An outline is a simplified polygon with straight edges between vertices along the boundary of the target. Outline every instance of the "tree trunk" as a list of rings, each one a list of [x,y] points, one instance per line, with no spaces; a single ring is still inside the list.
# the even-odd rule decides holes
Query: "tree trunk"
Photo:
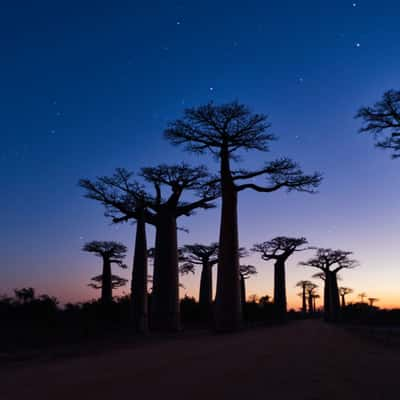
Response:
[[[137,224],[135,244],[133,268],[132,272],[131,293],[131,304],[132,320],[135,331],[141,333],[146,333],[148,330],[148,304],[147,281],[148,272],[147,263],[147,248],[145,222],[143,216],[140,216],[137,220]]]
[[[340,306],[339,293],[336,273],[335,273],[331,271],[329,273],[331,276],[330,282],[331,286],[330,301],[330,313],[331,321],[335,322],[339,320],[340,318]]]
[[[313,297],[313,308],[314,312],[317,310],[316,305],[316,297]]]
[[[110,304],[112,301],[112,286],[111,267],[111,263],[109,259],[107,257],[103,257],[103,264],[102,281],[101,298],[101,302],[104,304]]]
[[[276,260],[274,267],[274,304],[278,319],[282,320],[286,318],[287,306],[286,294],[285,271],[285,265],[284,261]]]
[[[155,330],[172,331],[180,331],[179,289],[178,262],[177,235],[176,218],[173,212],[165,212],[159,214],[157,226],[153,279],[152,306],[151,325]]]
[[[314,310],[313,309],[313,299],[311,291],[308,295],[308,310],[309,314],[312,314]]]
[[[324,295],[324,318],[326,321],[330,321],[331,316],[330,315],[330,303],[331,293],[330,295],[331,290],[330,286],[331,278],[329,271],[327,271],[326,273],[325,271],[325,276]]]
[[[305,314],[307,312],[306,297],[306,289],[304,285],[303,284],[302,293],[302,312]]]
[[[201,276],[200,284],[199,301],[201,313],[203,319],[209,321],[211,320],[212,312],[212,266],[208,260],[203,260]]]
[[[245,278],[240,274],[240,289],[241,307],[242,315],[244,319],[247,319],[245,309],[246,311],[246,295]]]
[[[341,305],[343,309],[346,307],[345,299],[345,295],[343,293],[341,296]]]
[[[239,245],[238,236],[237,205],[237,192],[232,179],[229,162],[229,155],[227,151],[221,151],[221,179],[222,201],[221,218],[219,242],[219,259],[217,281],[217,288],[215,310],[215,327],[217,331],[233,331],[239,329],[242,323],[241,300],[239,285],[239,262],[238,249]]]

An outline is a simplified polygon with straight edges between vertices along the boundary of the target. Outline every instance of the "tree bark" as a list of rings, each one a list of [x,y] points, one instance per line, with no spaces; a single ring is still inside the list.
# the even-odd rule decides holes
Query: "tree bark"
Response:
[[[229,155],[227,151],[221,151],[221,179],[222,201],[221,220],[219,242],[219,259],[217,279],[217,288],[215,310],[215,327],[217,331],[234,331],[241,327],[242,322],[241,299],[239,285],[238,225],[237,216],[237,192],[232,179],[229,162]]]
[[[154,267],[153,278],[152,306],[151,323],[152,328],[156,330],[169,331],[180,331],[179,288],[177,234],[176,218],[173,212],[164,212],[159,214],[157,225]]]
[[[202,267],[200,283],[199,300],[200,307],[203,320],[211,321],[212,311],[212,266],[208,260],[203,260]]]
[[[104,304],[110,304],[112,301],[112,287],[111,268],[111,264],[110,260],[106,257],[103,256],[103,262],[102,281],[101,298],[101,302]]]
[[[278,319],[282,320],[286,318],[287,306],[286,292],[285,271],[285,263],[281,260],[276,260],[274,267],[274,300],[275,308],[277,315]]]
[[[148,330],[148,303],[147,282],[148,276],[147,253],[147,248],[145,222],[144,217],[140,216],[137,220],[137,224],[134,255],[131,288],[131,304],[132,320],[135,331],[141,333],[146,333]]]

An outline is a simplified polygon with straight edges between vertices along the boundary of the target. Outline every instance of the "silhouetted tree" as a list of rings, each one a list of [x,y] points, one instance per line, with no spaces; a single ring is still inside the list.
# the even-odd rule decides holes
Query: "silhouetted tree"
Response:
[[[232,169],[231,162],[237,160],[239,151],[252,150],[267,151],[269,142],[274,139],[273,135],[267,132],[269,126],[266,115],[252,113],[245,105],[235,102],[218,106],[211,103],[195,108],[185,110],[184,117],[170,124],[165,133],[166,138],[176,145],[186,145],[187,150],[197,153],[204,153],[209,152],[219,160],[222,201],[219,249],[218,275],[215,312],[217,331],[224,331],[235,330],[241,325],[241,311],[239,271],[237,203],[238,192],[249,189],[259,192],[271,192],[284,188],[291,190],[310,192],[319,185],[321,178],[320,174],[304,175],[298,165],[289,159],[285,158],[267,163],[264,167],[254,171]],[[270,180],[267,186],[257,184],[248,180],[265,175]]]
[[[316,294],[314,294],[312,295],[313,303],[313,309],[315,313],[317,310],[316,303],[316,299],[320,298],[320,295]]]
[[[303,313],[306,313],[307,311],[306,295],[307,291],[307,286],[310,284],[312,284],[312,282],[307,280],[302,280],[296,283],[296,287],[300,287],[302,290],[302,291],[299,295],[302,299],[302,307],[301,309]]]
[[[321,270],[325,276],[324,283],[325,281],[324,294],[324,315],[326,320],[331,321],[336,321],[339,319],[340,309],[339,293],[337,281],[337,273],[341,270],[345,268],[347,269],[356,267],[358,263],[349,257],[354,253],[348,251],[319,248],[314,258],[312,258],[305,262],[301,262],[300,265],[313,267]]]
[[[179,279],[177,231],[177,220],[181,215],[190,216],[197,208],[208,209],[214,207],[211,202],[220,196],[215,180],[211,180],[205,167],[201,166],[195,168],[182,163],[173,166],[161,165],[154,168],[142,168],[142,175],[146,181],[153,185],[156,193],[155,200],[149,207],[155,214],[156,226],[156,236],[153,280],[152,303],[152,324],[155,329],[168,330],[180,330],[179,305]],[[184,192],[191,192],[196,195],[196,199],[190,202],[183,202],[181,198]],[[168,196],[164,197],[162,191],[166,186],[170,192]]]
[[[182,272],[193,272],[197,265],[202,267],[201,272],[199,296],[200,311],[203,318],[210,320],[212,315],[212,268],[218,261],[218,243],[211,243],[209,246],[196,243],[192,245],[186,245],[181,248],[184,256],[184,262],[180,268]]]
[[[346,306],[345,296],[352,293],[353,291],[353,289],[345,287],[341,287],[339,288],[339,292],[341,299],[341,307],[343,308],[347,307]]]
[[[359,294],[358,293],[358,297],[360,297],[360,302],[362,303],[366,302],[364,301],[367,296],[368,295],[364,292],[363,292]]]
[[[34,300],[35,298],[35,292],[34,288],[29,287],[29,288],[16,289],[14,290],[15,296],[17,300],[18,301],[22,303],[27,303]]]
[[[314,306],[314,301],[315,289],[319,286],[311,282],[306,286],[307,298],[308,306],[308,310],[309,314],[311,314],[315,311]]]
[[[88,252],[93,253],[97,256],[102,258],[103,262],[103,267],[102,274],[98,277],[91,278],[96,282],[100,281],[99,288],[101,287],[101,302],[104,304],[110,304],[112,301],[112,291],[113,285],[112,281],[111,265],[115,264],[122,268],[127,268],[125,264],[122,262],[126,255],[127,250],[126,246],[121,243],[112,241],[92,241],[85,244],[82,250]]]
[[[86,190],[85,197],[98,201],[105,206],[106,210],[105,215],[112,218],[113,222],[118,223],[134,220],[137,222],[131,283],[131,318],[135,331],[143,333],[147,332],[148,328],[148,296],[147,281],[148,269],[147,254],[146,223],[156,225],[156,219],[154,214],[150,212],[148,206],[155,200],[145,192],[144,187],[137,182],[130,180],[133,174],[122,168],[116,170],[112,176],[107,176],[99,177],[94,181],[83,179],[79,181],[79,185]]]
[[[274,271],[274,300],[275,310],[279,319],[285,319],[287,310],[286,291],[285,266],[286,261],[294,252],[306,250],[309,248],[300,248],[309,242],[304,238],[293,238],[280,236],[270,240],[253,246],[252,251],[261,253],[261,258],[266,261],[271,260],[275,260]]]
[[[257,271],[255,266],[251,265],[240,265],[239,269],[240,285],[241,302],[242,306],[242,312],[243,312],[246,302],[246,288],[245,281],[248,279],[253,275],[257,274]]]
[[[369,303],[370,307],[374,307],[374,303],[380,300],[377,298],[369,297],[371,298],[368,298]]]
[[[377,102],[371,107],[362,107],[356,115],[356,118],[362,118],[364,125],[361,127],[360,132],[370,133],[374,135],[377,140],[376,142],[376,146],[384,149],[388,149],[392,151],[392,157],[396,158],[400,157],[400,91],[390,90],[385,92],[381,100]]]

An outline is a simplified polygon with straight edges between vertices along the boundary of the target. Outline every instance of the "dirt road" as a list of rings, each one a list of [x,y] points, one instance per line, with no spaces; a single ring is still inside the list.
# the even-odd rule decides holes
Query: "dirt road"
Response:
[[[318,321],[301,321],[278,327],[264,328],[228,335],[205,335],[155,343],[139,348],[133,348],[71,359],[62,359],[46,363],[32,364],[0,372],[0,400],[25,399],[51,400],[154,399],[256,399],[334,400],[400,399],[400,349],[385,348],[378,344],[363,341],[339,328],[327,325]]]

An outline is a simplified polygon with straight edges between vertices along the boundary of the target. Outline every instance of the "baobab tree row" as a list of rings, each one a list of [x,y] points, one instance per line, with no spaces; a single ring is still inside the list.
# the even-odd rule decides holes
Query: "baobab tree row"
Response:
[[[221,197],[221,216],[219,238],[218,273],[214,318],[215,328],[219,331],[230,331],[241,327],[242,313],[240,286],[238,222],[237,207],[239,193],[244,190],[268,193],[283,189],[311,193],[318,187],[322,179],[320,173],[304,174],[297,164],[288,158],[282,158],[267,162],[257,170],[234,169],[232,165],[243,150],[268,152],[270,143],[276,138],[269,132],[270,128],[266,115],[253,113],[244,105],[235,102],[222,105],[209,104],[185,110],[183,117],[169,124],[164,135],[172,144],[185,146],[186,150],[199,154],[211,154],[219,163],[218,175],[210,174],[204,166],[192,167],[186,164],[170,165],[143,168],[139,174],[147,186],[133,179],[133,174],[121,168],[109,177],[100,177],[95,180],[81,180],[80,184],[86,191],[86,197],[100,201],[106,208],[106,213],[116,223],[132,220],[137,222],[132,281],[132,312],[137,330],[147,331],[147,307],[146,295],[147,274],[146,223],[156,228],[152,308],[152,324],[155,329],[177,330],[179,326],[177,219],[183,215],[189,216],[197,209],[206,209],[214,207],[213,201]],[[267,180],[263,185],[254,183],[253,179],[263,177]],[[196,200],[188,201],[183,198],[188,193],[194,195]],[[149,193],[150,185],[154,190]]]

